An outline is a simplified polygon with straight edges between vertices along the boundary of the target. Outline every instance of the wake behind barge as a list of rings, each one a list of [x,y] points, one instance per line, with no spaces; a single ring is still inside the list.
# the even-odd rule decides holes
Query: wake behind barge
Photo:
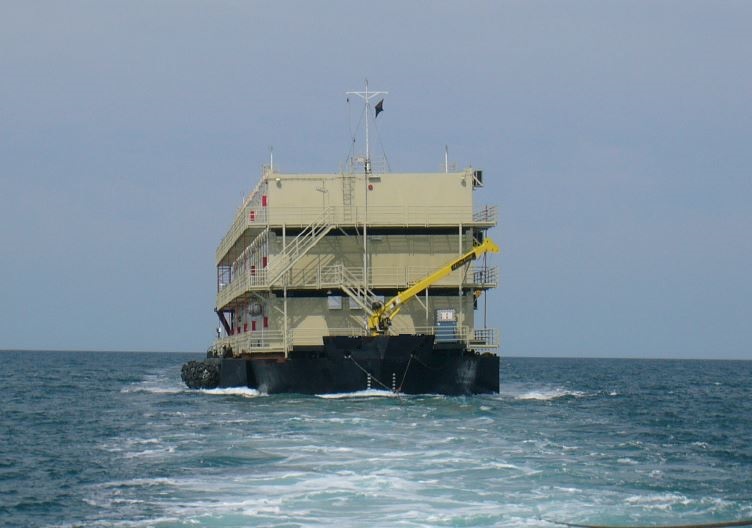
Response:
[[[499,249],[485,234],[497,223],[495,206],[474,207],[474,193],[483,186],[483,171],[467,169],[428,173],[392,173],[374,166],[368,153],[342,172],[326,174],[285,174],[266,166],[254,190],[248,195],[216,252],[217,282],[216,312],[220,324],[215,341],[203,362],[191,362],[183,366],[183,379],[190,388],[250,387],[266,393],[324,394],[379,389],[410,393],[466,394],[499,392],[498,330],[475,325],[475,314],[487,291],[498,284],[498,269],[487,263],[487,254]]]

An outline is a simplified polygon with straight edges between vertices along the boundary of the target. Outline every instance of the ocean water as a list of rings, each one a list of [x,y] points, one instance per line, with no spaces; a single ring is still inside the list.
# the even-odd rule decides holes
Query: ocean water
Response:
[[[179,375],[181,364],[197,354],[3,352],[0,393],[0,526],[121,527],[468,526],[555,527],[557,522],[610,525],[650,525],[718,522],[752,518],[752,362],[503,358],[501,394],[469,397],[397,396],[384,392],[316,396],[264,395],[249,389],[194,391],[183,388]]]

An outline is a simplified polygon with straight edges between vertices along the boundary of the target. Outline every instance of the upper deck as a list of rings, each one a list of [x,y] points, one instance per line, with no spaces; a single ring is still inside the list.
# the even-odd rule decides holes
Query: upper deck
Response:
[[[265,170],[257,186],[237,212],[233,224],[217,248],[216,261],[217,265],[232,262],[244,248],[243,239],[254,236],[268,227],[302,228],[323,218],[328,222],[342,228],[363,226],[364,222],[370,228],[419,227],[423,228],[464,226],[485,229],[495,226],[497,222],[497,210],[495,206],[473,206],[473,189],[481,185],[480,172],[469,169],[461,172],[372,174],[367,177],[363,174],[283,174]]]

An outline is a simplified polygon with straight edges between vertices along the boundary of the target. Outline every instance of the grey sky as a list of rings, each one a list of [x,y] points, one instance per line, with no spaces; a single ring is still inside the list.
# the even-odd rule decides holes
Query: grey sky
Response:
[[[501,223],[492,235],[502,244],[502,286],[489,298],[490,322],[502,329],[505,355],[752,358],[752,207],[752,68],[752,3],[746,2],[191,2],[2,2],[0,13],[0,348],[204,350],[215,328],[213,251],[274,145],[276,163],[282,171],[336,171],[347,153],[349,133],[344,91],[360,89],[366,76],[374,89],[390,90],[378,131],[393,170],[439,169],[447,143],[452,161],[484,169],[488,186],[477,199],[501,206]]]

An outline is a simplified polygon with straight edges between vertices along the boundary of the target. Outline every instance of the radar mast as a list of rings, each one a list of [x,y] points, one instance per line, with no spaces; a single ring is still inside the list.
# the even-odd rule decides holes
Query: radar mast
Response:
[[[346,96],[355,95],[364,100],[365,108],[365,156],[362,161],[364,166],[364,205],[363,228],[363,279],[364,291],[368,292],[369,288],[368,273],[368,239],[367,235],[368,207],[369,177],[371,174],[371,165],[369,135],[369,115],[371,111],[371,100],[376,97],[389,94],[385,91],[369,91],[368,80],[365,78],[365,91],[354,91],[346,92]],[[383,99],[376,104],[376,113],[374,119],[382,109]]]
[[[371,110],[371,99],[380,96],[386,95],[390,92],[382,91],[369,91],[368,80],[365,78],[365,91],[352,91],[346,92],[346,95],[355,95],[364,100],[365,108],[365,155],[362,159],[365,174],[370,176],[371,172],[370,144],[369,141],[369,117]],[[376,117],[381,110],[380,102],[376,104]]]

